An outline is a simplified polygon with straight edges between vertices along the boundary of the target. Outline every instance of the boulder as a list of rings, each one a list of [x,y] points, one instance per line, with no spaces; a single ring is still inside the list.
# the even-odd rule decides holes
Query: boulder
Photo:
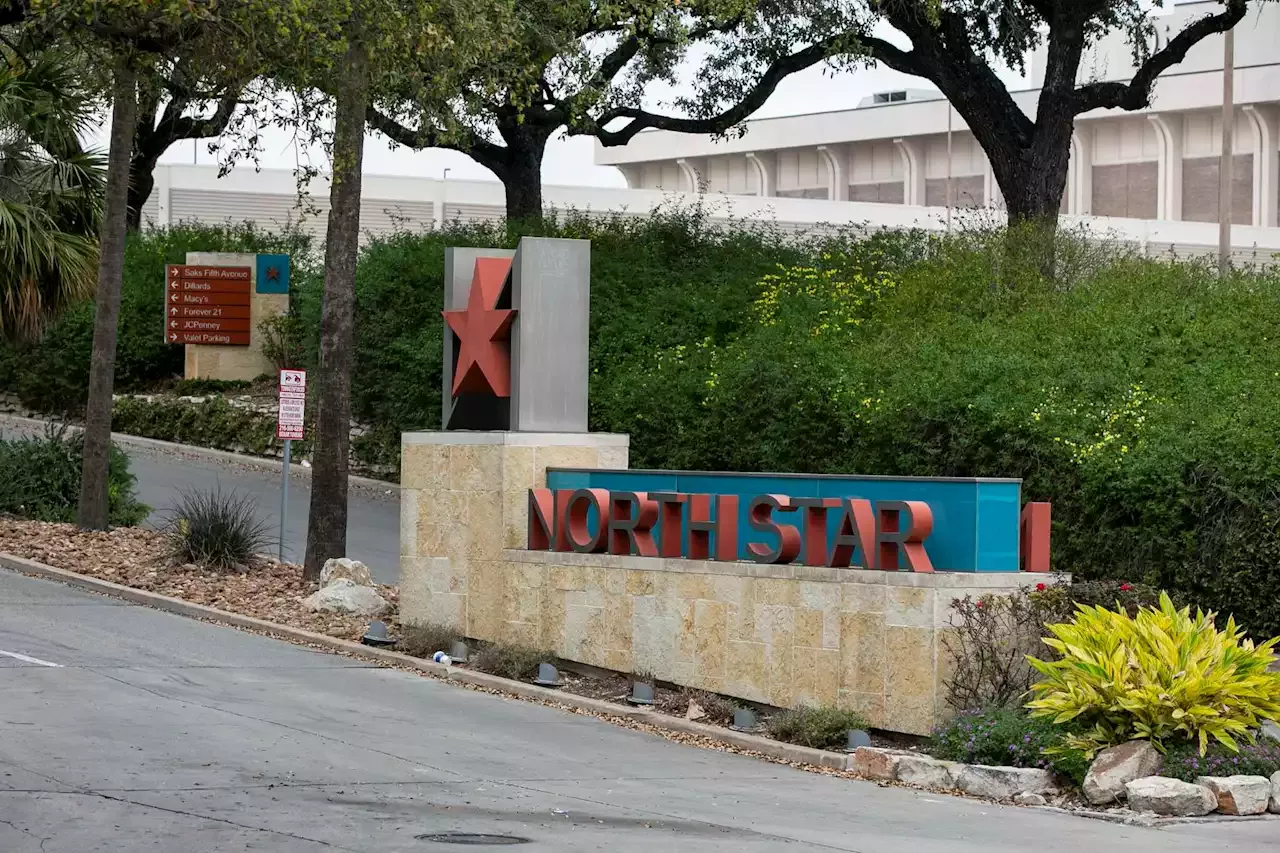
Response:
[[[1280,725],[1273,721],[1269,720],[1264,720],[1260,727],[1260,733],[1264,739],[1268,739],[1276,743],[1280,743]]]
[[[849,768],[855,773],[866,778],[890,781],[896,781],[898,766],[903,754],[894,751],[872,747],[860,747],[854,752]]]
[[[361,562],[343,558],[326,560],[322,568],[320,576],[320,583],[322,588],[330,585],[336,580],[345,578],[360,586],[372,587],[374,583],[370,571],[366,565]]]
[[[958,789],[974,796],[1000,800],[1010,799],[1020,793],[1048,793],[1056,790],[1050,773],[1044,769],[973,765],[964,765],[955,783]]]
[[[1198,777],[1197,783],[1207,788],[1216,798],[1217,810],[1226,815],[1258,815],[1266,812],[1271,798],[1272,788],[1270,780],[1261,776],[1237,775],[1229,777]]]
[[[1141,812],[1150,812],[1164,816],[1205,816],[1218,806],[1214,794],[1204,786],[1164,777],[1153,776],[1130,781],[1125,787],[1130,810]]]
[[[1032,807],[1037,806],[1043,806],[1047,805],[1047,800],[1045,796],[1037,793],[1024,793],[1016,794],[1013,801],[1019,805]]]
[[[1269,806],[1269,812],[1275,814],[1280,814],[1280,771],[1278,771],[1270,777],[1271,791],[1271,798]]]
[[[956,780],[965,765],[955,762],[938,760],[927,755],[898,755],[896,775],[897,781],[934,790],[950,790],[956,788]]]
[[[347,578],[339,578],[302,601],[303,605],[307,610],[374,617],[382,615],[389,609],[389,604],[372,587],[359,585]]]
[[[1136,779],[1158,775],[1163,765],[1163,757],[1148,740],[1134,740],[1099,752],[1088,771],[1083,784],[1083,793],[1088,802],[1094,805],[1103,805],[1115,802],[1124,796],[1124,785]]]

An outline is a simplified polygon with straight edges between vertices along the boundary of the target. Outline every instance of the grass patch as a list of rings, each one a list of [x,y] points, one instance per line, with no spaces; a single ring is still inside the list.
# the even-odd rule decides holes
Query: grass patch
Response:
[[[449,654],[452,644],[461,638],[459,632],[449,626],[433,623],[422,623],[403,626],[400,638],[396,642],[396,651],[420,658],[429,659],[439,650]]]
[[[826,707],[803,707],[774,715],[765,721],[766,731],[770,737],[780,741],[817,749],[830,749],[843,747],[847,742],[847,732],[851,729],[865,729],[868,724],[865,718],[855,711]]]
[[[548,662],[554,660],[554,655],[547,651],[527,646],[492,643],[486,643],[472,654],[470,660],[471,668],[483,672],[514,680],[528,681],[536,677],[538,665],[543,662]]]
[[[225,493],[218,489],[211,491],[192,491],[183,493],[164,527],[171,559],[177,562],[218,569],[246,568],[256,555],[267,550],[273,542],[266,525],[256,515],[257,503],[252,497],[235,492]]]

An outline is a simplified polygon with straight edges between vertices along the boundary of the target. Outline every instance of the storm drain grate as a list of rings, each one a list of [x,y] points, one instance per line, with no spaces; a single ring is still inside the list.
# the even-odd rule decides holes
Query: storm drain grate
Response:
[[[419,835],[415,839],[437,843],[455,845],[477,846],[490,845],[488,846],[515,845],[529,843],[530,839],[515,836],[488,834],[464,833],[435,833]]]

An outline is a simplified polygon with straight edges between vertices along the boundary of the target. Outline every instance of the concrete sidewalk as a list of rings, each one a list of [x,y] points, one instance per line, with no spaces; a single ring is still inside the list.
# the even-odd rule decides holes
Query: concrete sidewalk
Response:
[[[1141,829],[827,777],[727,754],[691,748],[536,704],[513,701],[76,591],[57,584],[0,572],[0,852],[83,853],[87,851],[418,851],[462,849],[417,838],[456,831],[528,838],[520,850],[550,851],[859,851],[863,853],[985,853],[1260,851],[1275,849],[1280,823],[1273,821]]]

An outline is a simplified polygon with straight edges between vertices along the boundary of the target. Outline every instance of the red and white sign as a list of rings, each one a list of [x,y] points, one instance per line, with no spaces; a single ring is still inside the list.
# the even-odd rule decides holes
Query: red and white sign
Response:
[[[306,392],[306,371],[298,370],[281,370],[279,378],[279,398],[277,432],[277,437],[281,439],[300,440],[304,437],[304,419]]]

